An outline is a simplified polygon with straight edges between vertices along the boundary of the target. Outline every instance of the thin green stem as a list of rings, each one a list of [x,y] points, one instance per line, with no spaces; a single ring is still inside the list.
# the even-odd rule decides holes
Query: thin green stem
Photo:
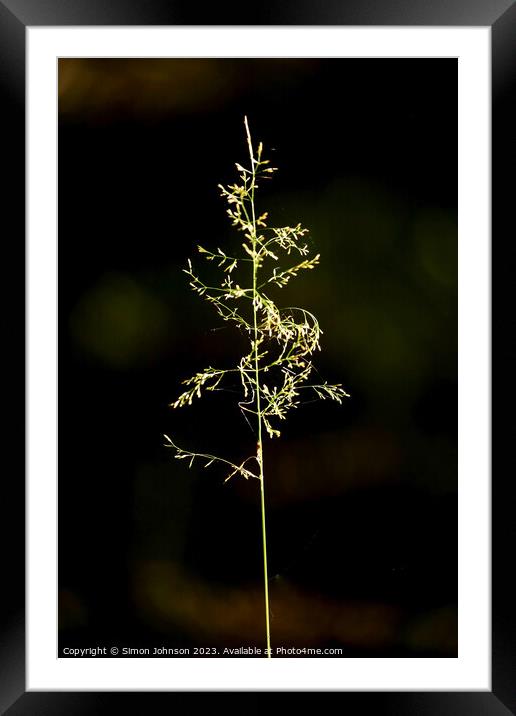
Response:
[[[260,401],[259,368],[258,363],[258,350],[257,341],[258,335],[256,306],[254,306],[254,325],[255,347],[254,351],[257,404],[258,424],[257,458],[259,466],[261,509],[263,556],[264,584],[265,607],[267,650],[267,656],[271,659],[270,629],[268,580],[267,551],[266,528],[265,503],[262,432],[262,415]],[[256,284],[256,266],[253,272],[253,280]]]
[[[270,622],[267,555],[266,524],[263,457],[262,422],[262,416],[260,398],[258,341],[258,333],[257,304],[256,300],[257,294],[257,276],[259,265],[259,259],[256,251],[257,237],[254,198],[254,191],[256,176],[256,165],[247,119],[245,117],[245,123],[252,168],[252,178],[250,204],[251,204],[253,230],[252,234],[253,254],[253,313],[254,335],[254,360],[256,388],[256,399],[258,423],[257,460],[259,465],[262,534],[264,582],[265,611],[266,627],[267,657],[271,659]]]
[[[263,553],[264,579],[265,607],[267,643],[267,654],[268,658],[272,658],[271,650],[270,633],[269,605],[268,582],[267,554],[266,535],[265,510],[264,480],[263,470],[263,457],[260,458],[260,476],[261,498],[262,531]]]

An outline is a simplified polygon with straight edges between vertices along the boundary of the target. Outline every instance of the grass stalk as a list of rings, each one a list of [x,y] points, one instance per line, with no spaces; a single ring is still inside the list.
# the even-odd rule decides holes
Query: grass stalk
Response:
[[[252,169],[252,188],[250,193],[251,201],[252,227],[253,271],[253,317],[254,339],[254,357],[256,392],[257,422],[257,460],[259,467],[261,515],[264,583],[265,614],[267,657],[272,659],[270,629],[270,616],[268,578],[267,551],[266,520],[264,475],[261,402],[260,397],[259,352],[257,284],[258,280],[259,260],[257,250],[257,233],[254,194],[256,182],[256,163],[247,118],[245,117],[244,122]]]
[[[233,225],[243,236],[242,251],[229,255],[219,247],[215,250],[198,246],[199,253],[223,270],[223,281],[217,286],[207,284],[198,277],[190,260],[184,272],[188,275],[191,288],[212,305],[224,321],[232,322],[250,339],[250,350],[235,366],[225,369],[208,367],[183,381],[187,388],[171,405],[175,408],[188,406],[205,391],[222,390],[219,386],[226,376],[240,375],[243,397],[237,404],[249,424],[249,414],[256,420],[256,451],[239,463],[208,453],[193,452],[179,447],[166,434],[167,446],[175,449],[177,459],[188,459],[190,468],[196,459],[205,461],[205,468],[215,463],[231,469],[225,481],[236,475],[260,480],[260,493],[267,657],[272,658],[271,646],[264,465],[264,428],[270,439],[280,437],[280,432],[274,425],[275,420],[285,420],[287,413],[300,404],[304,390],[321,399],[331,399],[340,403],[347,394],[340,384],[307,383],[314,367],[310,358],[316,350],[320,350],[320,329],[316,316],[301,307],[278,307],[268,291],[283,288],[302,271],[313,269],[319,262],[319,254],[308,259],[309,249],[303,238],[308,231],[299,224],[279,228],[267,226],[268,212],[256,215],[255,192],[261,179],[269,179],[276,170],[262,156],[262,142],[254,149],[246,117],[244,121],[250,162],[249,168],[236,164],[241,184],[218,185],[228,205],[227,213]],[[252,262],[252,286],[243,287],[233,279],[244,267],[243,280],[249,282],[248,262]],[[280,260],[292,254],[298,253],[303,258],[297,263],[282,267]],[[258,469],[250,470],[248,462],[256,462]],[[249,300],[252,300],[252,318],[248,315]]]

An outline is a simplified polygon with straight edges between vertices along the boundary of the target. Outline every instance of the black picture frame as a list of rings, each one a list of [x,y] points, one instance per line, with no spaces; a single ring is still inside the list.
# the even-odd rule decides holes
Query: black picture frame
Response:
[[[504,313],[510,311],[514,251],[514,170],[516,159],[514,94],[516,73],[516,4],[511,0],[491,0],[485,3],[462,0],[433,3],[422,0],[375,0],[368,2],[337,0],[297,3],[293,0],[277,0],[254,4],[229,2],[203,5],[167,0],[0,0],[0,83],[3,169],[2,214],[4,230],[4,265],[22,272],[24,263],[25,209],[25,43],[27,26],[106,25],[295,25],[490,26],[492,41],[492,167],[493,309],[492,393],[493,416],[492,425],[492,692],[339,692],[340,707],[350,713],[362,713],[370,709],[383,714],[493,715],[516,714],[516,596],[510,580],[516,536],[514,509],[513,450],[514,418],[508,417],[513,413],[515,352],[508,337],[512,331]],[[25,589],[24,474],[20,457],[23,449],[24,421],[20,388],[9,415],[10,438],[8,447],[15,467],[1,481],[3,602],[0,647],[0,712],[15,716],[23,714],[53,714],[112,713],[114,709],[134,708],[138,713],[155,713],[171,706],[180,707],[185,693],[55,692],[26,692],[24,616]],[[24,306],[24,283],[20,278],[8,294],[9,342],[9,364],[3,375],[22,384],[24,339],[23,316],[14,320],[13,305]],[[207,695],[193,694],[200,699]]]

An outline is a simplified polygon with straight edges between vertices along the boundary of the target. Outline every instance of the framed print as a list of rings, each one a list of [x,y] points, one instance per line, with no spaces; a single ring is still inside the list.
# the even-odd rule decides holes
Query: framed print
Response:
[[[510,276],[499,275],[491,290],[491,232],[495,276],[510,272],[511,137],[516,12],[509,2],[486,13],[453,3],[442,15],[412,4],[403,17],[398,6],[367,15],[354,6],[291,8],[274,4],[250,13],[208,12],[201,23],[182,5],[116,3],[95,12],[84,2],[39,6],[13,1],[0,4],[6,129],[11,263],[21,265],[26,244],[27,363],[27,480],[13,473],[5,483],[9,587],[2,647],[2,708],[9,713],[111,711],[120,701],[164,706],[193,692],[337,692],[346,704],[394,713],[509,713],[516,710],[514,628],[506,562],[511,553],[510,421],[491,421],[491,404],[510,405],[510,352],[501,330],[491,358],[491,305],[508,306]]]

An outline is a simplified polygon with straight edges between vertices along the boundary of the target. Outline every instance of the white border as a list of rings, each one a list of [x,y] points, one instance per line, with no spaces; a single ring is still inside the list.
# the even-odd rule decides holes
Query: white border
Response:
[[[490,28],[400,28],[288,27],[28,28],[28,181],[28,467],[27,490],[28,557],[27,690],[274,690],[490,690],[490,444],[489,431],[490,409],[490,318],[490,189]],[[56,254],[56,58],[60,56],[144,56],[263,56],[267,56],[432,57],[459,57],[459,656],[455,659],[339,659],[208,659],[58,659],[56,609],[56,303],[57,295]]]

